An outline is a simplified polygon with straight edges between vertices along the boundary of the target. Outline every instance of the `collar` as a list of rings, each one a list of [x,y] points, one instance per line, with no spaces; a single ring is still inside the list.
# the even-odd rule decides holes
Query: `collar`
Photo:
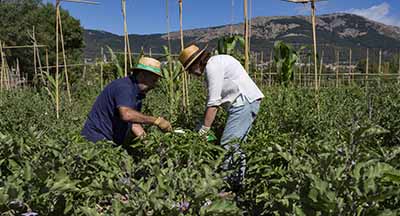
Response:
[[[134,91],[137,92],[136,96],[137,94],[136,98],[140,100],[145,98],[146,96],[145,94],[141,93],[139,88],[138,86],[138,82],[135,76],[133,75],[132,75],[128,76],[128,77],[132,83],[134,87]]]

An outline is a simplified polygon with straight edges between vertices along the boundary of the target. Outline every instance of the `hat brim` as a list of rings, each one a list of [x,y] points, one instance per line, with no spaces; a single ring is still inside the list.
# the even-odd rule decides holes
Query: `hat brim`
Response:
[[[208,46],[207,44],[204,48],[199,51],[195,55],[184,68],[186,70],[202,55],[206,50],[208,47]]]
[[[162,75],[162,73],[161,69],[145,65],[141,64],[139,64],[132,70],[135,71],[143,71],[150,72],[160,77],[164,77]]]

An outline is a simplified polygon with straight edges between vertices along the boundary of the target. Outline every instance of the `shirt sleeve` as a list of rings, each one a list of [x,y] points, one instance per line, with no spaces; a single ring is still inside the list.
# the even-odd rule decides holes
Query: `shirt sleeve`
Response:
[[[207,64],[206,69],[206,78],[208,93],[207,107],[216,106],[220,106],[222,102],[222,98],[221,95],[224,78],[224,73],[223,69],[221,65],[214,61],[212,61]]]
[[[122,86],[118,87],[116,87],[113,92],[113,95],[115,103],[117,108],[122,107],[129,107],[133,109],[135,109],[136,100],[135,102],[135,100],[136,96],[133,91],[128,88],[125,88]]]

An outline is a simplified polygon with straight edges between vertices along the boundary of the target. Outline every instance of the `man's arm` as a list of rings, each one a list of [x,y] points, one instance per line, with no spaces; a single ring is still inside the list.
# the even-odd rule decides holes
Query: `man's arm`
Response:
[[[121,118],[123,121],[141,124],[154,124],[157,118],[155,117],[145,115],[131,108],[122,106],[118,108]]]
[[[215,119],[218,109],[218,107],[216,106],[210,106],[212,107],[207,107],[205,114],[204,121],[203,125],[209,128],[211,127]]]
[[[119,106],[118,109],[122,120],[128,122],[139,124],[149,124],[158,126],[161,130],[165,131],[172,131],[172,127],[170,123],[164,119],[160,117],[147,116],[131,108],[123,106]]]

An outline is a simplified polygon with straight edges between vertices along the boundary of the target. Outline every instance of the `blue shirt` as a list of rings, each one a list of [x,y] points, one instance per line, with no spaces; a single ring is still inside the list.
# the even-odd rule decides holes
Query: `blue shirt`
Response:
[[[120,116],[118,108],[123,106],[125,107],[129,107],[137,111],[141,111],[142,101],[144,95],[140,93],[137,83],[134,77],[127,77],[115,80],[105,87],[101,93],[97,98],[88,116],[81,134],[83,136],[88,140],[94,142],[102,140],[111,140],[118,144],[122,144],[128,132],[131,128],[131,123],[123,121]]]

